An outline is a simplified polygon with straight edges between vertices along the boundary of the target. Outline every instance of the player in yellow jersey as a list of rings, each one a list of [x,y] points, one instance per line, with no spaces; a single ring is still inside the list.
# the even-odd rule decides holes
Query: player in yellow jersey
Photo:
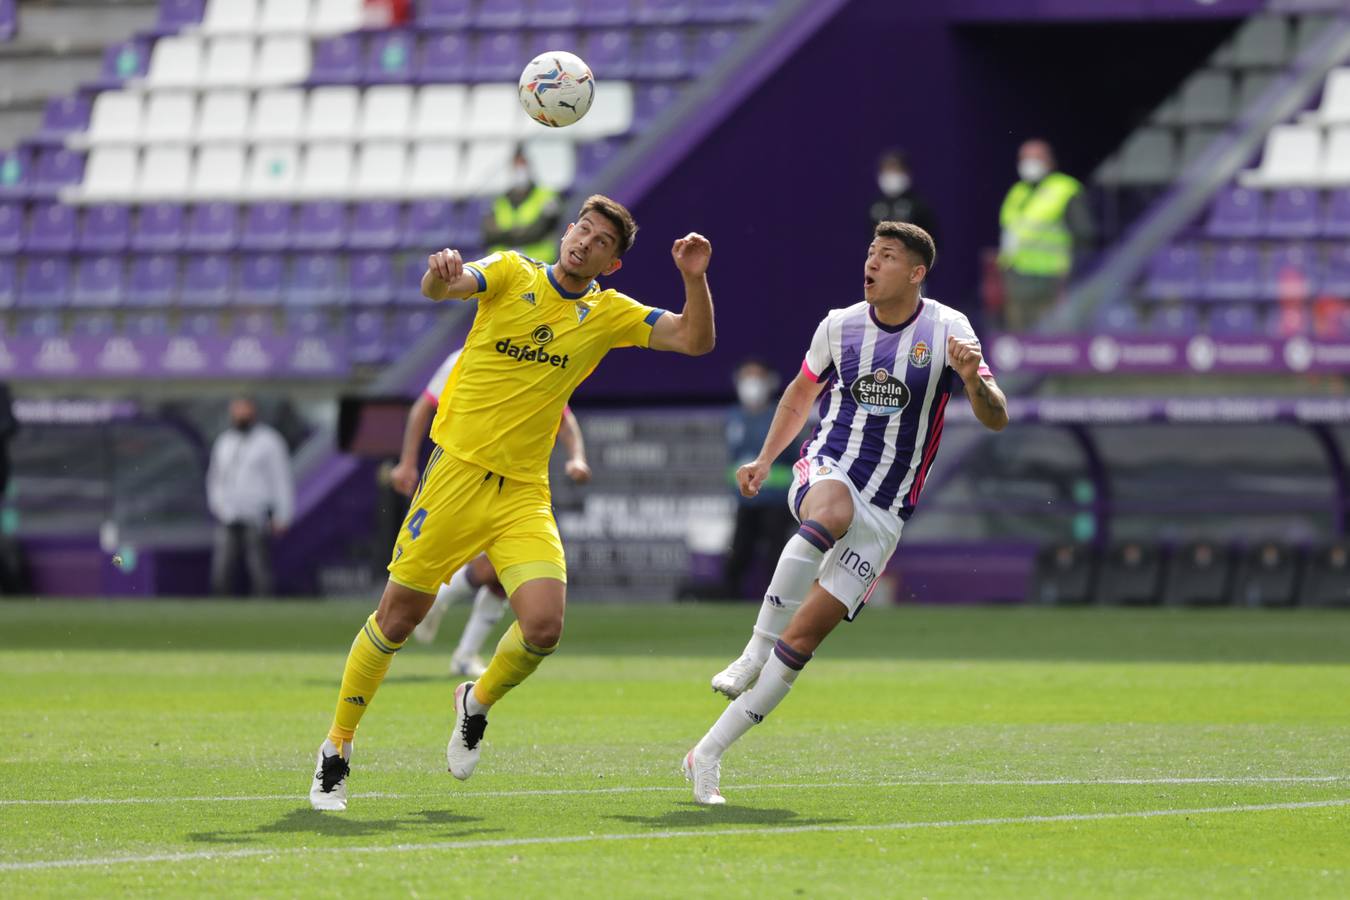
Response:
[[[564,618],[566,571],[563,549],[551,507],[546,469],[558,422],[572,393],[611,348],[632,346],[699,356],[712,350],[715,341],[712,301],[706,277],[712,245],[695,232],[673,242],[672,256],[684,283],[685,305],[680,315],[647,306],[595,281],[620,269],[622,255],[632,246],[637,227],[627,209],[605,196],[593,195],[563,235],[558,262],[549,266],[507,250],[467,264],[450,248],[431,255],[421,289],[430,300],[477,299],[478,308],[460,360],[444,390],[431,431],[435,446],[400,532],[380,604],[355,637],[344,671],[334,722],[318,756],[309,798],[316,809],[345,810],[353,735],[396,653],[429,609],[440,584],[466,562],[485,550],[508,594],[516,617],[479,680],[460,684],[454,694],[454,722],[447,750],[448,768],[457,779],[468,779],[476,766],[489,708],[528,676],[559,644]]]

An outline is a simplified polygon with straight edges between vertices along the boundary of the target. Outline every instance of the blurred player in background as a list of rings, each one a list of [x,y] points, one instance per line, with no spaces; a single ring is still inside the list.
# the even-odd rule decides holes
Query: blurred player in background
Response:
[[[938,447],[953,372],[960,377],[977,418],[991,430],[1001,430],[1008,421],[1006,399],[983,362],[980,345],[966,316],[920,294],[920,289],[937,256],[931,236],[913,224],[884,222],[877,225],[864,268],[863,302],[829,312],[816,330],[799,373],[785,391],[759,457],[737,470],[741,492],[754,497],[764,484],[775,459],[800,430],[821,389],[829,389],[822,418],[798,463],[788,502],[801,527],[784,548],[743,655],[712,678],[712,687],[734,701],[685,758],[683,768],[699,804],[724,804],[719,788],[721,758],[726,749],[779,704],[819,645],[841,621],[853,619],[865,603],[898,542],[903,524],[912,515]]]
[[[685,301],[680,315],[646,306],[612,289],[602,289],[595,279],[616,272],[638,229],[627,209],[605,196],[592,195],[563,235],[558,263],[549,265],[508,250],[466,265],[455,249],[431,254],[421,289],[432,300],[477,298],[474,323],[442,396],[431,432],[435,445],[395,547],[389,579],[378,608],[357,634],[347,658],[332,727],[320,749],[309,795],[316,809],[345,810],[350,758],[355,731],[398,650],[428,611],[443,580],[485,550],[509,596],[517,619],[500,641],[483,677],[457,687],[447,765],[454,777],[467,780],[476,768],[489,708],[528,677],[560,644],[565,606],[566,560],[551,506],[547,465],[561,415],[571,394],[612,348],[635,346],[701,356],[715,343],[712,300],[706,276],[712,245],[693,232],[673,243],[672,256],[683,282]]]
[[[486,554],[482,554],[458,570],[439,590],[431,608],[412,634],[421,643],[433,642],[441,621],[450,605],[474,597],[474,605],[451,660],[450,673],[477,679],[487,668],[479,655],[485,639],[505,613],[506,595]],[[420,476],[418,465],[422,443],[427,435],[452,369],[462,353],[462,348],[454,351],[442,362],[410,410],[405,430],[399,463],[390,473],[391,484],[404,496],[412,497]],[[584,443],[579,424],[569,407],[564,407],[558,438],[568,451],[565,472],[578,485],[589,481],[591,474],[585,455]]]
[[[483,217],[483,242],[490,253],[514,248],[525,256],[547,263],[555,263],[557,256],[556,234],[563,218],[561,202],[556,192],[535,183],[529,162],[522,147],[518,147],[515,153],[508,190],[496,199]]]

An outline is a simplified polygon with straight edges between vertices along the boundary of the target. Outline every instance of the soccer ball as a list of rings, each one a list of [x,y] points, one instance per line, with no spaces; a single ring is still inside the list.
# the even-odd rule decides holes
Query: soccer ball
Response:
[[[519,82],[519,99],[524,110],[534,120],[550,127],[563,127],[573,124],[586,115],[594,99],[595,83],[590,68],[577,55],[564,51],[550,51],[541,54],[530,61],[522,73]]]

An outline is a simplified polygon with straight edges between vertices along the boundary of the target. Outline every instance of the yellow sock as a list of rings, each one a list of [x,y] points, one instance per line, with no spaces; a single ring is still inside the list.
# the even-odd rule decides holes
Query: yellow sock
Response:
[[[558,645],[542,649],[525,641],[518,622],[514,622],[501,638],[485,673],[477,681],[474,687],[475,699],[485,706],[490,706],[534,672],[545,658],[556,650]]]
[[[328,737],[339,749],[344,741],[352,741],[357,726],[389,668],[394,654],[404,643],[390,641],[384,636],[376,622],[376,615],[372,613],[352,644],[345,666],[334,720]]]

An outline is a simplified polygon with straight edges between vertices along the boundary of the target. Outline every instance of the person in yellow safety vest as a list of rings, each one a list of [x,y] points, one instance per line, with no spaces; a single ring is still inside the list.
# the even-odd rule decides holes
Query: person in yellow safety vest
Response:
[[[496,199],[485,214],[483,224],[483,240],[490,253],[507,249],[516,250],[528,257],[549,264],[556,262],[558,247],[557,233],[562,223],[562,210],[558,193],[534,183],[528,160],[522,149],[517,149],[513,162],[509,189]]]
[[[1054,170],[1056,165],[1052,149],[1045,140],[1027,140],[1019,149],[1018,166],[1019,181],[1012,186],[1003,203],[1000,215],[1001,234],[999,263],[1005,277],[1004,325],[1012,332],[1032,328],[1057,302],[1073,267],[1074,254],[1089,245],[1095,232],[1083,185],[1071,176]]]

